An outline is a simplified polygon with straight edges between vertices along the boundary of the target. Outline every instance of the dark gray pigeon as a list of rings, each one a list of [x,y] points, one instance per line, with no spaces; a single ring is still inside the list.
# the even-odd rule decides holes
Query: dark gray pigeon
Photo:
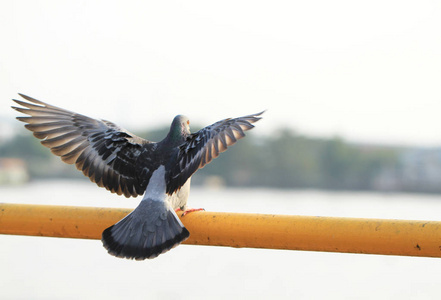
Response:
[[[190,132],[188,117],[179,115],[174,118],[167,136],[160,142],[152,142],[137,136],[108,121],[95,119],[51,105],[24,95],[18,94],[28,101],[13,100],[22,107],[12,107],[16,110],[29,116],[16,118],[26,123],[25,127],[33,133],[35,137],[42,139],[41,143],[68,164],[72,164],[92,181],[114,193],[128,197],[134,197],[144,194],[142,201],[136,209],[119,222],[104,230],[102,237],[103,244],[109,253],[117,257],[140,260],[154,258],[176,246],[189,237],[189,233],[176,214],[175,210],[192,211],[187,209],[187,199],[189,194],[191,177],[198,169],[202,168],[239,139],[245,136],[244,132],[253,128],[253,123],[259,120],[263,112],[238,118],[221,120],[194,133]]]

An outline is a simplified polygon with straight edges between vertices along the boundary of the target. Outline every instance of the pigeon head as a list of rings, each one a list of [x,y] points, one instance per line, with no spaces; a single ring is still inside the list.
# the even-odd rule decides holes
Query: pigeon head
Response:
[[[184,142],[187,136],[191,134],[189,124],[190,123],[189,119],[185,116],[181,115],[177,115],[174,119],[171,125],[167,138],[170,139],[175,142]]]

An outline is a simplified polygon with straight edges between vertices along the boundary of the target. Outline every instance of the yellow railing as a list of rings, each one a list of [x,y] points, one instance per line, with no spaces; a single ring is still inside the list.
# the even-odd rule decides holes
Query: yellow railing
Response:
[[[180,218],[191,234],[185,244],[261,248],[338,252],[414,256],[441,257],[441,221],[419,221],[322,217],[209,212],[194,212]],[[43,236],[94,239],[100,239],[103,230],[121,219],[132,210],[128,209],[14,204],[1,203],[0,208],[0,234]]]

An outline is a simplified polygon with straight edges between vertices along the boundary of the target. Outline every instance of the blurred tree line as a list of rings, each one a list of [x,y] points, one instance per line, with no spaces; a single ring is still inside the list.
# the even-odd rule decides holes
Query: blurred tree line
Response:
[[[259,137],[251,136],[234,145],[232,150],[223,153],[224,158],[220,158],[213,162],[213,166],[199,171],[201,176],[214,175],[221,176],[229,186],[257,186],[283,188],[314,188],[344,190],[369,190],[373,188],[377,177],[385,169],[396,168],[398,161],[398,151],[379,147],[375,149],[348,143],[338,137],[323,139],[307,137],[297,134],[290,130],[286,129],[280,131],[277,135],[268,137]]]
[[[397,168],[399,153],[398,149],[352,144],[338,137],[328,138],[314,138],[301,135],[289,129],[281,129],[275,135],[267,136],[258,136],[250,133],[227,151],[223,153],[208,166],[197,172],[193,178],[193,184],[203,184],[205,179],[215,176],[222,179],[227,186],[251,186],[284,188],[317,188],[341,190],[369,190],[374,188],[374,184],[377,178],[383,171]],[[82,173],[77,171],[75,167],[64,164],[29,133],[18,135],[6,143],[0,144],[0,157],[10,157],[21,158],[27,162],[31,178],[83,178]],[[168,131],[169,127],[147,132],[137,132],[138,135],[153,141],[160,141]]]

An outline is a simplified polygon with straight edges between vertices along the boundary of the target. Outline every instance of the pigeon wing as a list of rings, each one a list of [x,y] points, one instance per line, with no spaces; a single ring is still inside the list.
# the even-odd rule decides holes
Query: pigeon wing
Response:
[[[25,117],[17,117],[17,119],[26,123],[25,127],[33,133],[35,137],[42,139],[41,143],[46,147],[51,149],[52,153],[61,157],[62,161],[69,164],[75,164],[76,168],[82,172],[100,187],[104,187],[113,193],[123,194],[127,197],[143,195],[147,184],[138,179],[136,165],[136,160],[146,145],[154,143],[138,137],[108,121],[95,119],[51,105],[24,95],[18,94],[28,101],[13,100],[18,104],[24,107],[12,107],[17,111],[29,115]]]
[[[172,194],[185,184],[185,183],[198,169],[202,168],[209,163],[222,152],[226,151],[228,147],[232,145],[245,136],[244,132],[253,128],[252,124],[261,119],[260,115],[264,112],[259,113],[237,118],[230,118],[219,121],[198,131],[188,137],[186,142],[180,146],[177,156],[177,163],[171,168],[169,176],[167,176],[167,192],[170,196]]]

